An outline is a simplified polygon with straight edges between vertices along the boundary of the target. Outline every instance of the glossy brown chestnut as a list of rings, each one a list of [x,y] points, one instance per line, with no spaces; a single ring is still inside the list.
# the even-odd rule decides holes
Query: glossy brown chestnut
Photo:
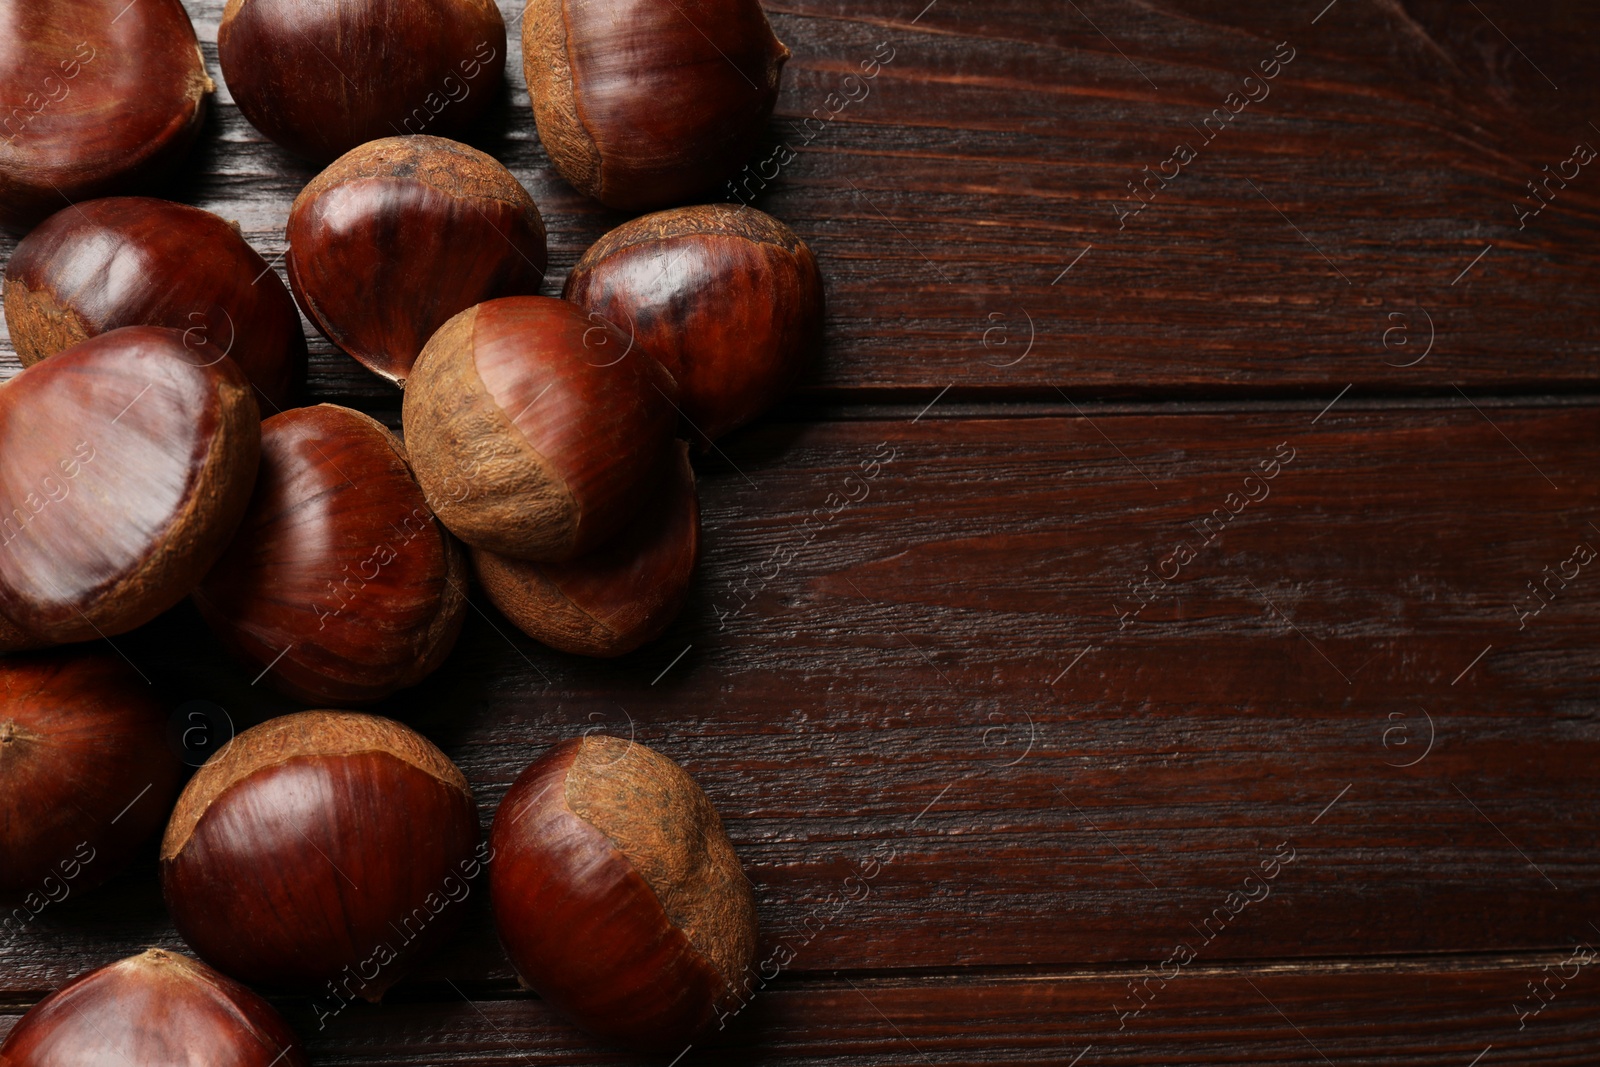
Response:
[[[374,701],[423,679],[444,661],[457,639],[466,610],[466,562],[460,547],[434,519],[410,470],[401,441],[374,419],[341,406],[324,405],[287,411],[262,423],[262,464],[250,506],[230,547],[193,598],[218,639],[278,690],[308,703],[356,704]]]
[[[71,202],[137,190],[169,172],[191,145],[203,121],[206,97],[215,87],[206,72],[192,23],[179,0],[144,0],[130,5],[124,0],[15,0],[0,7],[0,207],[0,225],[22,231]]]
[[[447,757],[417,732],[385,718],[349,713],[314,711],[277,718],[242,733],[198,771],[181,795],[161,845],[161,866],[164,895],[180,934],[212,966],[253,985],[296,988],[343,1002],[354,997],[376,1001],[426,954],[448,940],[461,920],[463,901],[485,858],[473,851],[479,835],[475,805],[463,775]]]
[[[524,68],[542,141],[561,174],[582,192],[616,209],[643,211],[691,200],[732,176],[745,161],[774,106],[788,49],[775,37],[758,0],[608,0],[531,0],[523,27]]]
[[[179,788],[183,764],[166,743],[167,712],[144,679],[120,657],[108,651],[76,650],[0,658],[0,857],[0,902],[21,906],[0,914],[0,931],[25,922],[47,906],[92,889],[118,871],[166,819]]]
[[[673,450],[651,502],[617,536],[593,552],[566,563],[539,563],[516,560],[481,550],[471,550],[475,571],[490,600],[523,632],[548,645],[573,654],[600,657],[621,656],[660,636],[683,609],[699,552],[699,506],[686,446],[681,441]]]
[[[635,742],[597,735],[562,743],[529,767],[506,794],[493,823],[492,901],[498,934],[521,979],[579,1027],[598,1037],[646,1052],[675,1053],[740,1004],[753,977],[757,932],[751,888],[714,808],[694,780],[673,761]]]
[[[151,950],[81,976],[37,1004],[13,1029],[0,1049],[0,1065],[7,1067],[155,1067],[202,1064],[212,1067],[308,1067],[309,1062],[294,1032],[264,999],[206,966],[179,954]]]
[[[669,210],[636,219],[610,232],[588,250],[568,277],[564,297],[612,322],[660,360],[678,380],[683,414],[700,433],[712,439],[752,420],[782,396],[820,346],[825,298],[816,259],[807,245],[783,223],[753,208],[710,205]]]
[[[22,372],[0,388],[0,652],[114,636],[149,621],[187,596],[226,548],[249,502],[260,453],[259,411],[243,372],[216,347],[169,328],[125,327],[87,340]]]
[[[462,144],[435,137],[397,137],[375,141],[352,150],[319,175],[296,199],[287,227],[289,276],[295,295],[307,315],[332,342],[379,375],[402,386],[427,340],[453,315],[491,298],[536,293],[547,263],[545,226],[533,199],[511,173],[492,158]]]
[[[404,395],[403,424],[412,462],[427,499],[447,528],[471,545],[517,558],[561,562],[591,550],[620,531],[642,504],[644,490],[666,451],[676,422],[675,384],[662,366],[614,329],[563,300],[533,296],[492,300],[455,316],[432,337],[415,366]]]
[[[498,94],[505,64],[506,32],[503,16],[491,0],[228,0],[219,29],[219,60],[227,85],[245,117],[273,141],[314,162],[326,163],[362,143],[379,138],[423,133],[450,136],[466,128]]]
[[[5,267],[4,303],[7,327],[25,367],[79,342],[123,326],[148,325],[181,329],[187,338],[209,340],[231,357],[265,398],[270,411],[289,405],[304,383],[308,348],[294,302],[275,272],[231,224],[208,211],[142,196],[90,200],[57,212],[24,238]]]

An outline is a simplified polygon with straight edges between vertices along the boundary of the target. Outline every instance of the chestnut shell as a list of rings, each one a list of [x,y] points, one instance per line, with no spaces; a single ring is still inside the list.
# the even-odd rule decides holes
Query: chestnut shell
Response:
[[[366,714],[313,711],[280,717],[241,733],[197,772],[179,799],[161,845],[161,871],[165,900],[181,935],[210,964],[251,985],[308,990],[324,997],[358,996],[375,1001],[427,954],[451,938],[465,910],[454,902],[435,909],[470,862],[479,831],[474,801],[460,770],[426,738],[399,723]]]
[[[136,190],[166,175],[188,150],[203,122],[206,97],[215,87],[207,74],[192,23],[179,0],[48,0],[15,0],[0,7],[0,39],[7,43],[0,77],[0,225],[21,231],[72,202]]]
[[[146,623],[187,596],[228,545],[249,500],[259,458],[260,422],[252,390],[236,365],[209,343],[189,343],[177,329],[125,327],[87,340],[22,372],[0,388],[0,596],[0,652],[114,636]]]
[[[188,340],[210,340],[236,362],[274,410],[292,403],[306,376],[307,345],[295,304],[277,275],[234,226],[207,210],[144,197],[114,197],[83,202],[55,213],[20,242],[5,268],[4,315],[20,360],[26,367],[81,341],[124,326],[149,325],[181,329]]]
[[[691,426],[714,439],[754,419],[783,396],[820,346],[824,315],[823,283],[814,254],[789,227],[754,208],[707,205],[668,210],[630,221],[605,235],[587,251],[567,278],[564,297],[617,325],[663,363],[679,382],[681,407]]]
[[[434,136],[376,140],[348,152],[310,183],[294,202],[287,228],[289,278],[300,307],[329,340],[377,374],[401,386],[427,341],[452,316],[490,298],[536,293],[547,265],[546,229],[533,199],[515,177],[492,157],[467,146]]]
[[[202,1063],[210,1067],[309,1067],[309,1061],[293,1031],[265,1000],[245,987],[180,954],[153,949],[83,975],[41,1001],[18,1022],[0,1048],[0,1065],[7,1067],[163,1067],[170,1065]]]
[[[423,134],[451,136],[467,128],[499,93],[505,62],[507,28],[494,0],[228,0],[218,31],[219,61],[228,87],[246,118],[273,141],[314,162],[326,163],[362,143],[384,137]]]
[[[685,445],[680,441],[672,450],[652,499],[619,535],[595,551],[566,563],[539,563],[516,560],[478,549],[470,550],[475,570],[489,599],[524,633],[561,651],[595,657],[616,657],[634,650],[661,635],[683,609],[699,554],[699,509],[694,476]]]
[[[411,472],[401,441],[374,419],[345,407],[323,405],[286,411],[262,423],[262,465],[250,506],[229,549],[193,596],[198,608],[223,643],[280,691],[309,703],[364,704],[416,683],[440,666],[454,645],[467,610],[467,567],[461,548],[434,519]]]
[[[66,898],[93,889],[119,870],[166,820],[181,783],[182,763],[166,742],[167,710],[136,671],[112,652],[76,650],[0,658],[0,857],[0,903],[28,902],[31,893],[45,897],[49,877],[66,886]]]
[[[596,734],[559,744],[518,777],[498,809],[490,836],[495,859],[491,888],[496,927],[520,979],[578,1026],[598,1037],[646,1052],[676,1053],[738,1004],[755,957],[757,934],[753,893],[714,808],[694,780],[673,761],[636,742]]]
[[[620,531],[642,505],[646,489],[670,443],[677,418],[674,381],[659,363],[610,327],[563,300],[528,295],[485,302],[454,317],[428,342],[404,393],[403,422],[412,464],[428,501],[446,527],[470,545],[517,558],[561,562],[592,550]]]
[[[580,191],[618,210],[643,211],[692,200],[731,177],[744,164],[774,107],[788,50],[775,36],[758,0],[531,0],[522,28],[525,72],[541,139],[559,172]]]

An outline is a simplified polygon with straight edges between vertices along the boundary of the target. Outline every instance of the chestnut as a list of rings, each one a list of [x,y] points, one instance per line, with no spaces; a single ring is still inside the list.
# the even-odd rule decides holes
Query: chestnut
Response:
[[[574,1023],[595,1036],[646,1052],[676,1052],[740,1003],[755,957],[757,930],[752,890],[715,809],[694,780],[672,760],[636,742],[593,734],[557,745],[523,772],[501,802],[490,835],[495,864],[490,895],[498,934],[521,980]]]
[[[564,297],[626,330],[677,377],[684,416],[704,435],[713,439],[752,420],[783,395],[820,345],[824,307],[823,286],[816,259],[806,244],[786,225],[754,208],[707,205],[665,211],[636,219],[613,230],[589,249],[567,278]]]
[[[461,144],[436,137],[393,137],[365,144],[343,156],[308,185],[295,202],[287,225],[289,278],[300,307],[330,341],[380,376],[402,386],[425,343],[450,317],[490,298],[536,293],[547,263],[545,226],[534,201],[517,179],[492,157]]]
[[[93,337],[19,373],[0,392],[0,652],[116,636],[149,621],[188,595],[226,548],[249,501],[260,454],[259,411],[243,373],[219,348],[174,329],[136,325]]]
[[[272,1006],[254,992],[184,955],[154,949],[84,974],[41,1001],[20,1020],[0,1048],[0,1065],[7,1067],[161,1067],[194,1064],[216,1067],[308,1067],[309,1061],[294,1033]]]
[[[208,339],[233,359],[274,409],[290,404],[304,382],[308,349],[295,304],[277,275],[231,223],[195,207],[144,197],[115,197],[84,202],[55,213],[19,243],[5,270],[4,304],[7,324],[20,360],[26,367],[78,342],[123,326],[150,325],[181,329],[189,339]]]
[[[167,711],[135,670],[113,652],[76,650],[0,658],[0,857],[0,902],[23,904],[27,910],[0,915],[0,929],[28,918],[48,904],[94,888],[119,870],[166,820],[181,783],[182,763],[166,743]]]
[[[471,550],[475,570],[490,600],[524,633],[563,652],[596,657],[617,657],[659,637],[682,610],[699,553],[699,505],[686,445],[680,442],[672,449],[651,503],[615,538],[593,552],[566,563],[538,563],[512,559],[479,549]]]
[[[381,137],[421,134],[450,135],[466,129],[499,93],[505,63],[506,30],[502,14],[492,0],[228,0],[219,28],[219,61],[229,89],[245,117],[274,142],[314,162],[326,163],[362,143]]]
[[[19,1],[0,5],[0,41],[5,43],[0,70],[0,226],[22,231],[63,207],[80,200],[134,191],[165,176],[189,149],[203,121],[206,97],[213,91],[191,21],[180,0],[52,0],[48,3]]]
[[[401,441],[376,420],[344,407],[322,405],[283,412],[262,423],[262,459],[254,495],[232,545],[193,596],[197,606],[221,642],[281,691],[306,702],[344,704],[374,701],[422,679],[444,661],[457,639],[467,607],[465,559],[458,545],[433,518],[413,477]]]
[[[525,72],[541,139],[558,171],[577,189],[614,209],[643,211],[691,200],[734,175],[745,162],[774,107],[788,50],[775,36],[758,0],[697,0],[681,3],[638,0],[574,3],[569,0],[530,0],[522,31]]]
[[[574,304],[553,298],[526,296],[487,301],[452,318],[428,341],[403,394],[403,427],[413,466],[428,501],[447,528],[470,545],[521,559],[562,562],[592,549],[620,531],[637,510],[648,483],[670,443],[676,422],[675,383],[660,364],[608,324],[585,316]]]
[[[423,736],[396,722],[364,714],[314,710],[273,719],[243,732],[199,769],[180,797],[160,847],[164,896],[179,932],[201,957],[225,973],[253,985],[310,990],[345,1000],[355,997],[376,1001],[426,954],[450,939],[462,916],[460,902],[481,865],[472,855],[479,836],[475,803],[460,769]]]

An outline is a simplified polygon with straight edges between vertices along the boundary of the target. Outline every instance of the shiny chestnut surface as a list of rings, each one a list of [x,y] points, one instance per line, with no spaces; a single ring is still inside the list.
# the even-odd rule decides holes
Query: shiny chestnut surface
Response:
[[[272,140],[307,159],[324,164],[364,142],[383,137],[422,134],[450,136],[466,128],[499,94],[505,62],[506,32],[503,17],[493,0],[228,0],[219,29],[219,60],[227,84],[245,117]]]
[[[666,211],[636,219],[608,233],[585,253],[568,277],[564,297],[615,324],[660,360],[679,381],[682,410],[693,428],[714,439],[750,421],[781,398],[820,347],[824,313],[823,284],[814,254],[790,228],[760,210],[709,204]]]
[[[202,123],[207,95],[213,90],[190,19],[179,0],[48,0],[0,0],[0,225],[22,231],[70,202],[136,190],[167,174],[187,151]]]
[[[541,139],[558,169],[576,188],[614,208],[639,212],[691,200],[733,175],[744,162],[774,107],[788,50],[775,36],[757,0],[531,0],[523,25],[524,65]]]
[[[431,136],[376,140],[347,153],[316,178],[296,199],[287,227],[289,276],[297,301],[326,337],[369,369],[392,382],[402,385],[427,341],[450,317],[488,299],[537,292],[547,263],[545,226],[533,199],[510,172],[490,156],[459,143]]]
[[[478,578],[489,598],[522,632],[564,652],[597,657],[618,657],[659,637],[683,609],[699,553],[699,504],[686,446],[680,441],[661,468],[660,485],[653,488],[652,499],[621,533],[595,551],[566,563],[540,563],[517,560],[475,549],[470,552]]]
[[[735,1010],[753,977],[757,932],[751,888],[714,808],[694,780],[673,761],[636,742],[595,735],[562,743],[532,764],[508,791],[493,822],[492,904],[499,936],[520,977],[562,1014],[595,1036],[643,1051],[673,1055]]]
[[[81,976],[40,1002],[19,1021],[0,1048],[0,1065],[7,1067],[186,1067],[195,1063],[213,1067],[310,1067],[297,1036],[263,998],[205,966],[180,954],[151,950]]]
[[[395,722],[370,715],[317,711],[279,717],[242,733],[195,774],[177,804],[161,845],[163,893],[179,931],[205,960],[231,976],[254,985],[310,991],[323,1002],[360,997],[375,1001],[423,957],[452,937],[484,855],[473,856],[479,829],[474,802],[461,771],[423,736]]]
[[[112,637],[149,621],[187,596],[226,547],[249,501],[260,452],[259,410],[241,370],[211,344],[187,342],[181,331],[155,327],[125,327],[81,343],[22,372],[0,388],[0,651]]]
[[[433,672],[453,647],[467,608],[465,559],[458,545],[433,518],[413,477],[401,442],[375,419],[343,407],[324,405],[287,411],[263,422],[261,467],[252,501],[233,543],[193,598],[215,634],[258,674],[280,691],[310,703],[360,703],[376,700]]]
[[[110,650],[74,650],[0,658],[0,857],[0,901],[34,912],[94,888],[119,870],[166,819],[180,786],[182,763],[167,744],[167,710],[133,668]],[[0,932],[18,919],[15,910],[0,916]]]
[[[123,326],[148,325],[181,329],[189,341],[209,341],[231,357],[260,391],[267,411],[290,405],[306,378],[307,345],[294,302],[274,271],[233,226],[211,212],[150,197],[114,197],[83,202],[57,212],[23,239],[6,265],[4,297],[7,326],[23,365],[30,365],[80,341]]]
[[[454,317],[433,336],[416,365],[404,395],[403,420],[410,456],[426,497],[446,526],[469,544],[517,558],[562,562],[594,549],[619,531],[642,505],[647,484],[667,451],[677,419],[674,382],[661,365],[614,329],[563,300],[533,296],[491,300]]]

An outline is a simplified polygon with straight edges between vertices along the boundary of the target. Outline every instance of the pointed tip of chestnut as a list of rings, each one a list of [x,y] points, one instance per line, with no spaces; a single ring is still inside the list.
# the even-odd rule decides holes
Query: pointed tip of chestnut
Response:
[[[276,143],[314,162],[327,162],[363,143],[396,134],[453,135],[467,129],[494,100],[501,85],[506,56],[506,25],[494,0],[351,0],[333,5],[323,0],[228,0],[219,26],[218,56],[229,89],[247,119]]]
[[[227,546],[248,504],[259,458],[260,420],[252,390],[235,364],[209,343],[192,343],[177,329],[126,327],[90,339],[25,370],[0,388],[0,550],[0,637],[8,648],[68,643],[125,633],[175,605],[192,590]]]
[[[517,560],[478,549],[470,550],[476,573],[489,599],[524,633],[552,647],[573,654],[606,658],[624,655],[659,637],[682,610],[699,554],[699,510],[693,470],[684,443],[678,442],[669,456],[652,499],[621,533],[594,552],[566,563],[539,563]]]
[[[242,238],[237,225],[201,209],[147,197],[112,197],[78,203],[49,217],[20,242],[4,270],[4,304],[7,324],[21,362],[28,367],[74,344],[124,326],[160,326],[181,330],[188,341],[207,340],[229,355],[275,408],[290,404],[304,384],[308,348],[293,299],[266,261]]]
[[[419,733],[391,720],[355,713],[316,711],[276,718],[242,733],[197,772],[178,801],[160,847],[163,893],[178,930],[203,959],[234,978],[269,987],[307,990],[334,1011],[353,998],[377,1000],[427,954],[447,942],[462,919],[461,903],[486,859],[473,857],[479,834],[475,803],[461,770]]]
[[[387,137],[352,149],[316,177],[295,200],[288,223],[288,273],[296,299],[316,326],[333,344],[391,383],[403,384],[428,339],[451,317],[487,299],[535,293],[543,281],[547,260],[545,225],[533,198],[509,170],[483,152],[437,136]]]
[[[260,470],[250,504],[229,548],[195,592],[193,600],[219,640],[269,685],[307,703],[366,704],[421,681],[441,665],[457,641],[467,610],[467,560],[459,545],[434,518],[414,477],[402,442],[381,423],[352,409],[326,404],[286,411],[263,421]]]
[[[706,0],[687,11],[678,5],[629,4],[621,16],[612,6],[533,0],[523,24],[524,67],[541,139],[558,171],[578,190],[616,209],[642,212],[693,199],[732,176],[746,160],[775,104],[789,50],[777,39],[758,0]]]
[[[0,857],[0,900],[19,903],[30,914],[60,900],[92,890],[121,869],[164,822],[181,784],[182,764],[167,742],[168,711],[139,674],[117,655],[89,648],[0,658]],[[0,929],[10,924],[16,913],[8,913]]]
[[[445,526],[469,545],[521,559],[565,561],[592,550],[617,533],[637,511],[649,481],[672,439],[677,417],[674,381],[658,362],[609,325],[587,317],[574,304],[557,299],[529,295],[488,301],[451,318],[430,340],[407,382],[403,403],[404,433],[414,469],[428,501]]]
[[[65,197],[70,203],[135,190],[165,176],[187,151],[201,127],[207,96],[213,91],[191,20],[179,0],[147,0],[133,6],[116,0],[60,0],[54,3],[12,3],[0,8],[0,39],[7,42],[6,64],[0,67],[0,97],[6,108],[0,119],[0,226],[21,232],[56,211]]]
[[[675,1052],[737,1009],[745,994],[758,943],[753,891],[714,808],[695,781],[675,762],[633,741],[589,735],[557,746],[529,767],[506,794],[490,835],[496,862],[491,889],[497,930],[520,978],[577,1025],[596,1036],[644,1051]]]
[[[7,1067],[73,1067],[111,1062],[142,1065],[190,1063],[226,1064],[230,1067],[308,1067],[309,1061],[297,1037],[275,1010],[260,996],[208,967],[181,954],[152,949],[82,975],[37,1004],[16,1024],[0,1047],[0,1065]]]
[[[806,243],[781,221],[750,207],[700,205],[663,211],[632,220],[606,234],[587,251],[568,276],[563,296],[628,333],[665,365],[680,384],[680,402],[688,423],[712,440],[753,420],[784,395],[820,348],[824,314],[824,289],[816,258]]]

